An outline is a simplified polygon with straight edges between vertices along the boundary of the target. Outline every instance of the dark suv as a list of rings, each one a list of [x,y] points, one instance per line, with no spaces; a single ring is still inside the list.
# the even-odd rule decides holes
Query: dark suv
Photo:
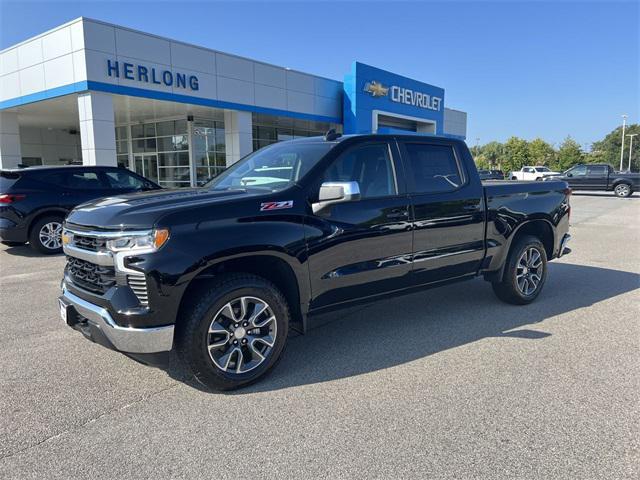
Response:
[[[52,254],[62,251],[61,237],[63,220],[69,211],[78,205],[97,198],[134,192],[160,189],[161,187],[147,179],[125,169],[113,167],[106,167],[64,166],[66,167],[39,167],[11,170],[0,170],[0,242],[13,246],[28,242],[36,251],[46,254]]]

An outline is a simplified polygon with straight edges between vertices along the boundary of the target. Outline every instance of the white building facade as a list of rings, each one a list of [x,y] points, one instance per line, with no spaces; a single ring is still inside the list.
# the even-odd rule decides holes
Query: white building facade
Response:
[[[80,18],[0,52],[0,169],[29,165],[62,165],[76,163],[88,165],[119,165],[133,170],[165,186],[176,187],[201,184],[255,149],[281,140],[322,134],[331,128],[350,133],[397,131],[446,135],[464,139],[466,132],[466,113],[444,107],[444,90],[355,62],[344,82],[329,79],[176,41],[87,18]]]

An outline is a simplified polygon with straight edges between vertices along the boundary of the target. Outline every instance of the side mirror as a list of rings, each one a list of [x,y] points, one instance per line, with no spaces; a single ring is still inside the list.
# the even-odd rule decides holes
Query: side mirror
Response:
[[[573,177],[573,174],[571,173],[567,173],[566,176],[569,177]]]
[[[360,190],[358,182],[354,181],[349,182],[326,182],[322,184],[320,188],[318,202],[312,204],[312,209],[314,213],[318,213],[330,205],[360,200]]]

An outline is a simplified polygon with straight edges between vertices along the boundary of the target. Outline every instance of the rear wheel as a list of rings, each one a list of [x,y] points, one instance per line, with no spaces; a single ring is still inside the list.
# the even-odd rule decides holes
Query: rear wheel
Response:
[[[522,236],[511,248],[503,276],[502,281],[498,282],[492,282],[492,286],[495,293],[502,301],[513,304],[522,305],[530,303],[537,298],[545,282],[547,274],[547,258],[544,246],[538,238],[533,236]]]
[[[615,195],[619,197],[624,198],[629,197],[632,193],[632,189],[630,185],[625,183],[619,183],[621,184],[616,185],[614,189]]]
[[[63,218],[58,216],[48,216],[42,218],[35,222],[31,229],[29,240],[31,247],[40,253],[47,254],[54,254],[62,251],[62,242],[61,238],[62,230]]]
[[[186,311],[178,327],[177,348],[179,355],[192,372],[196,380],[206,387],[216,390],[232,390],[252,383],[267,373],[278,361],[286,343],[289,321],[289,308],[283,295],[272,283],[258,276],[247,274],[227,274],[222,276],[201,291],[195,304]]]

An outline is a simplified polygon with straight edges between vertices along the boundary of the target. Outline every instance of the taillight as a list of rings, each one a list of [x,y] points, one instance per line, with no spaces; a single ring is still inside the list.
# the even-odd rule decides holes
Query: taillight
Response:
[[[0,204],[11,204],[17,201],[24,199],[26,196],[22,194],[0,194]]]

